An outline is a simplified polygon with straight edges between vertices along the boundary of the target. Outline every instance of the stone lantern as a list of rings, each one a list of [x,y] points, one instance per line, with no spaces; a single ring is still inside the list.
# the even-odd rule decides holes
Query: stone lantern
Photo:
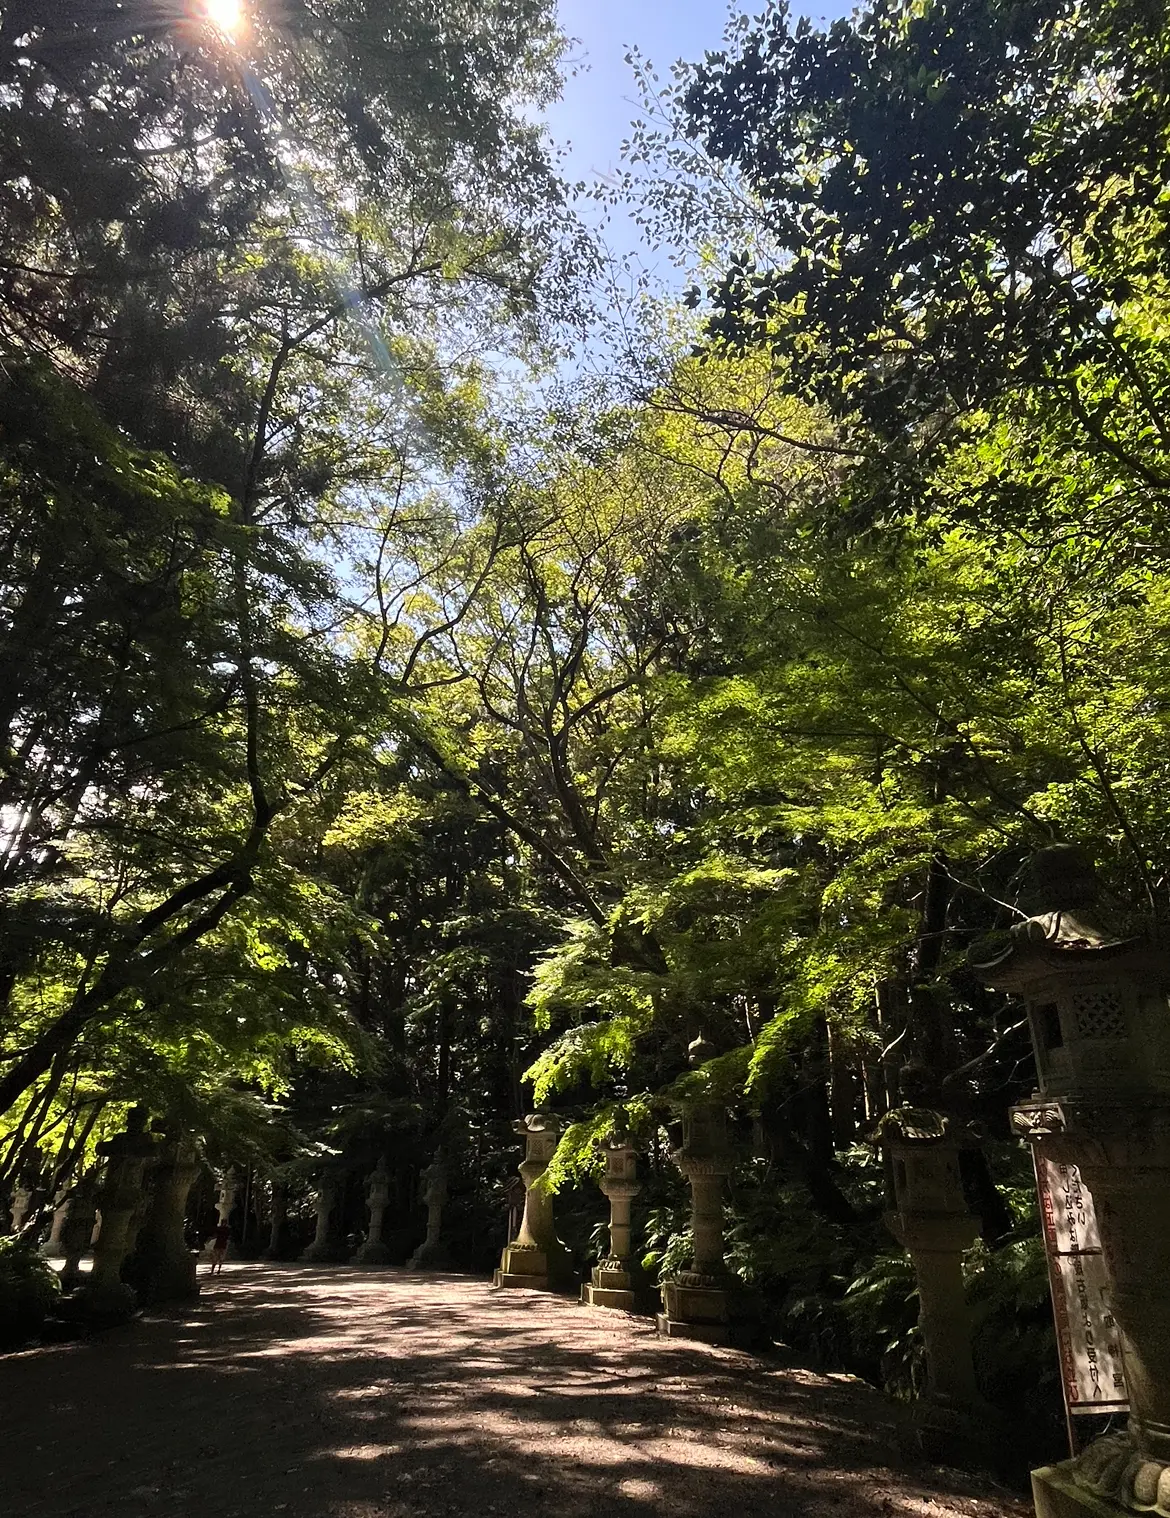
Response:
[[[436,1153],[430,1165],[422,1172],[420,1192],[428,1212],[426,1237],[408,1261],[409,1268],[441,1270],[451,1269],[452,1261],[441,1239],[442,1217],[447,1198],[447,1168],[441,1148]]]
[[[215,1203],[216,1203],[217,1225],[228,1224],[244,1186],[243,1178],[235,1167],[231,1166],[223,1174],[217,1183]],[[207,1240],[204,1247],[204,1257],[210,1258],[214,1248],[214,1232]],[[227,1258],[235,1258],[234,1240],[229,1239]]]
[[[17,1236],[21,1233],[29,1216],[32,1213],[35,1193],[33,1188],[25,1184],[21,1184],[14,1190],[11,1200],[11,1233]]]
[[[275,1178],[270,1183],[270,1232],[268,1244],[263,1254],[263,1258],[271,1260],[280,1260],[285,1258],[287,1247],[287,1228],[288,1184],[283,1180]]]
[[[605,1144],[606,1169],[598,1184],[610,1203],[609,1252],[592,1271],[591,1281],[582,1287],[582,1301],[587,1305],[631,1311],[635,1309],[637,1292],[636,1274],[631,1254],[631,1209],[633,1198],[643,1189],[637,1178],[637,1155],[624,1124],[615,1130]]]
[[[319,1176],[317,1184],[316,1221],[315,1238],[299,1257],[300,1261],[312,1263],[336,1262],[344,1258],[344,1246],[338,1235],[338,1222],[335,1216],[341,1196],[341,1182],[338,1176],[327,1173]]]
[[[370,1220],[366,1239],[354,1257],[353,1264],[368,1266],[383,1266],[390,1262],[390,1252],[383,1239],[384,1220],[390,1197],[391,1179],[385,1155],[382,1155],[369,1177],[366,1189]]]
[[[188,1247],[185,1236],[185,1221],[188,1196],[202,1166],[194,1141],[188,1137],[178,1136],[167,1139],[154,1167],[152,1195],[132,1253],[125,1263],[123,1273],[143,1302],[179,1301],[197,1296],[196,1257]]]
[[[81,1283],[80,1260],[90,1247],[95,1225],[97,1194],[97,1179],[93,1173],[87,1173],[79,1177],[66,1203],[66,1217],[61,1231],[60,1246],[64,1261],[60,1278],[62,1291],[68,1293]]]
[[[100,1316],[127,1314],[133,1310],[136,1298],[133,1289],[121,1280],[122,1265],[133,1246],[138,1220],[142,1214],[144,1173],[156,1153],[157,1140],[146,1131],[146,1114],[143,1108],[135,1108],[128,1114],[126,1131],[98,1145],[98,1153],[104,1156],[106,1162],[98,1197],[101,1214],[101,1227],[94,1249],[93,1267],[88,1281],[81,1294],[86,1310]]]
[[[918,1415],[919,1432],[925,1446],[972,1432],[947,1415],[982,1411],[976,1384],[971,1341],[972,1326],[962,1271],[963,1255],[979,1234],[978,1222],[968,1209],[961,1182],[959,1160],[962,1137],[947,1119],[933,1112],[906,1107],[889,1112],[880,1125],[879,1139],[891,1158],[896,1208],[885,1216],[886,1225],[912,1259],[919,1298],[919,1322],[926,1359],[926,1389]]]
[[[69,1213],[68,1187],[62,1187],[58,1193],[52,1216],[50,1234],[38,1251],[42,1257],[51,1259],[62,1257],[62,1233]]]
[[[658,1315],[658,1329],[662,1335],[692,1338],[719,1344],[744,1344],[754,1342],[760,1334],[756,1303],[726,1266],[724,1258],[723,1208],[724,1182],[733,1169],[724,1105],[716,1101],[696,1099],[682,1105],[683,1142],[673,1158],[689,1183],[691,1194],[691,1226],[694,1254],[691,1268],[661,1283],[664,1312]],[[688,1048],[691,1068],[699,1067],[716,1052],[701,1035]]]
[[[1170,1220],[1165,1201],[1170,1191],[1170,948],[1149,933],[1110,919],[1101,907],[1092,864],[1079,850],[1065,846],[1042,851],[1033,861],[1033,915],[1003,933],[972,946],[971,966],[989,986],[1018,993],[1026,1004],[1040,1085],[1032,1120],[1021,1125],[1057,1164],[1076,1165],[1094,1200],[1112,1309],[1120,1339],[1131,1408],[1126,1432],[1099,1438],[1076,1458],[1033,1473],[1034,1498],[1040,1518],[1129,1510],[1170,1513]]]
[[[555,1290],[569,1282],[571,1267],[565,1246],[557,1237],[554,1223],[552,1194],[540,1183],[557,1148],[560,1129],[557,1117],[536,1112],[513,1123],[513,1130],[525,1139],[526,1155],[518,1170],[525,1186],[524,1209],[519,1232],[515,1240],[503,1249],[500,1267],[495,1271],[494,1284],[498,1287],[524,1287],[541,1290]]]

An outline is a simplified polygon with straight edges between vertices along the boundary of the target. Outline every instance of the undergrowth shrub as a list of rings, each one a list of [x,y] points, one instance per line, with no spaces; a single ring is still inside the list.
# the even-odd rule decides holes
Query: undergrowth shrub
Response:
[[[0,1351],[15,1348],[37,1335],[59,1294],[59,1280],[50,1265],[39,1256],[34,1245],[14,1237],[0,1238]]]

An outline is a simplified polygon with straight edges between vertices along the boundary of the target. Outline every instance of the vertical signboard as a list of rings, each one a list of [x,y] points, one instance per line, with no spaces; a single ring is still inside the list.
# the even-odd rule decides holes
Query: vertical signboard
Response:
[[[1129,1407],[1122,1352],[1109,1298],[1109,1289],[1092,1197],[1075,1165],[1059,1163],[1044,1154],[1042,1144],[1033,1148],[1066,1410],[1071,1415],[1112,1413]]]

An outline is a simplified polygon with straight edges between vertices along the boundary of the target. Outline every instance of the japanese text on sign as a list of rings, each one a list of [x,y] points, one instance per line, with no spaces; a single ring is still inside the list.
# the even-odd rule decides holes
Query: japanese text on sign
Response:
[[[1070,1413],[1090,1413],[1118,1410],[1128,1406],[1121,1346],[1109,1299],[1109,1288],[1091,1194],[1074,1165],[1060,1164],[1038,1152],[1036,1166],[1064,1392]]]

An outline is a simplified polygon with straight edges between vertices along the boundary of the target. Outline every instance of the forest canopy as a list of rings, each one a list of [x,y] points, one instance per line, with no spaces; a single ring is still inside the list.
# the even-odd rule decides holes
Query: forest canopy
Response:
[[[568,54],[547,0],[343,0],[251,6],[238,39],[158,5],[12,0],[0,19],[0,1112],[0,1182],[58,1198],[136,1103],[200,1136],[209,1160],[288,1176],[395,1156],[405,1197],[437,1142],[459,1157],[466,1193],[491,1198],[514,1161],[509,1122],[535,1104],[567,1123],[550,1178],[569,1197],[627,1122],[654,1158],[641,1247],[654,1269],[687,1255],[679,1184],[664,1160],[680,1108],[705,1096],[733,1113],[732,1259],[789,1338],[900,1387],[914,1384],[916,1348],[903,1254],[882,1230],[881,1120],[906,1103],[963,1137],[965,1190],[983,1236],[968,1264],[989,1334],[1018,1317],[1024,1336],[980,1373],[1026,1402],[1048,1323],[1028,1177],[1005,1120],[1036,1079],[1020,1006],[976,982],[964,957],[974,939],[1018,920],[1027,856],[1046,844],[1080,844],[1098,859],[1116,912],[1161,921],[1170,909],[1170,573],[1169,31],[1151,2],[878,0],[821,30],[774,3],[649,100],[618,189],[648,234],[684,250],[690,293],[655,293],[620,325],[596,310],[606,256],[584,228],[540,121]],[[604,356],[601,375],[569,361],[585,330]]]

